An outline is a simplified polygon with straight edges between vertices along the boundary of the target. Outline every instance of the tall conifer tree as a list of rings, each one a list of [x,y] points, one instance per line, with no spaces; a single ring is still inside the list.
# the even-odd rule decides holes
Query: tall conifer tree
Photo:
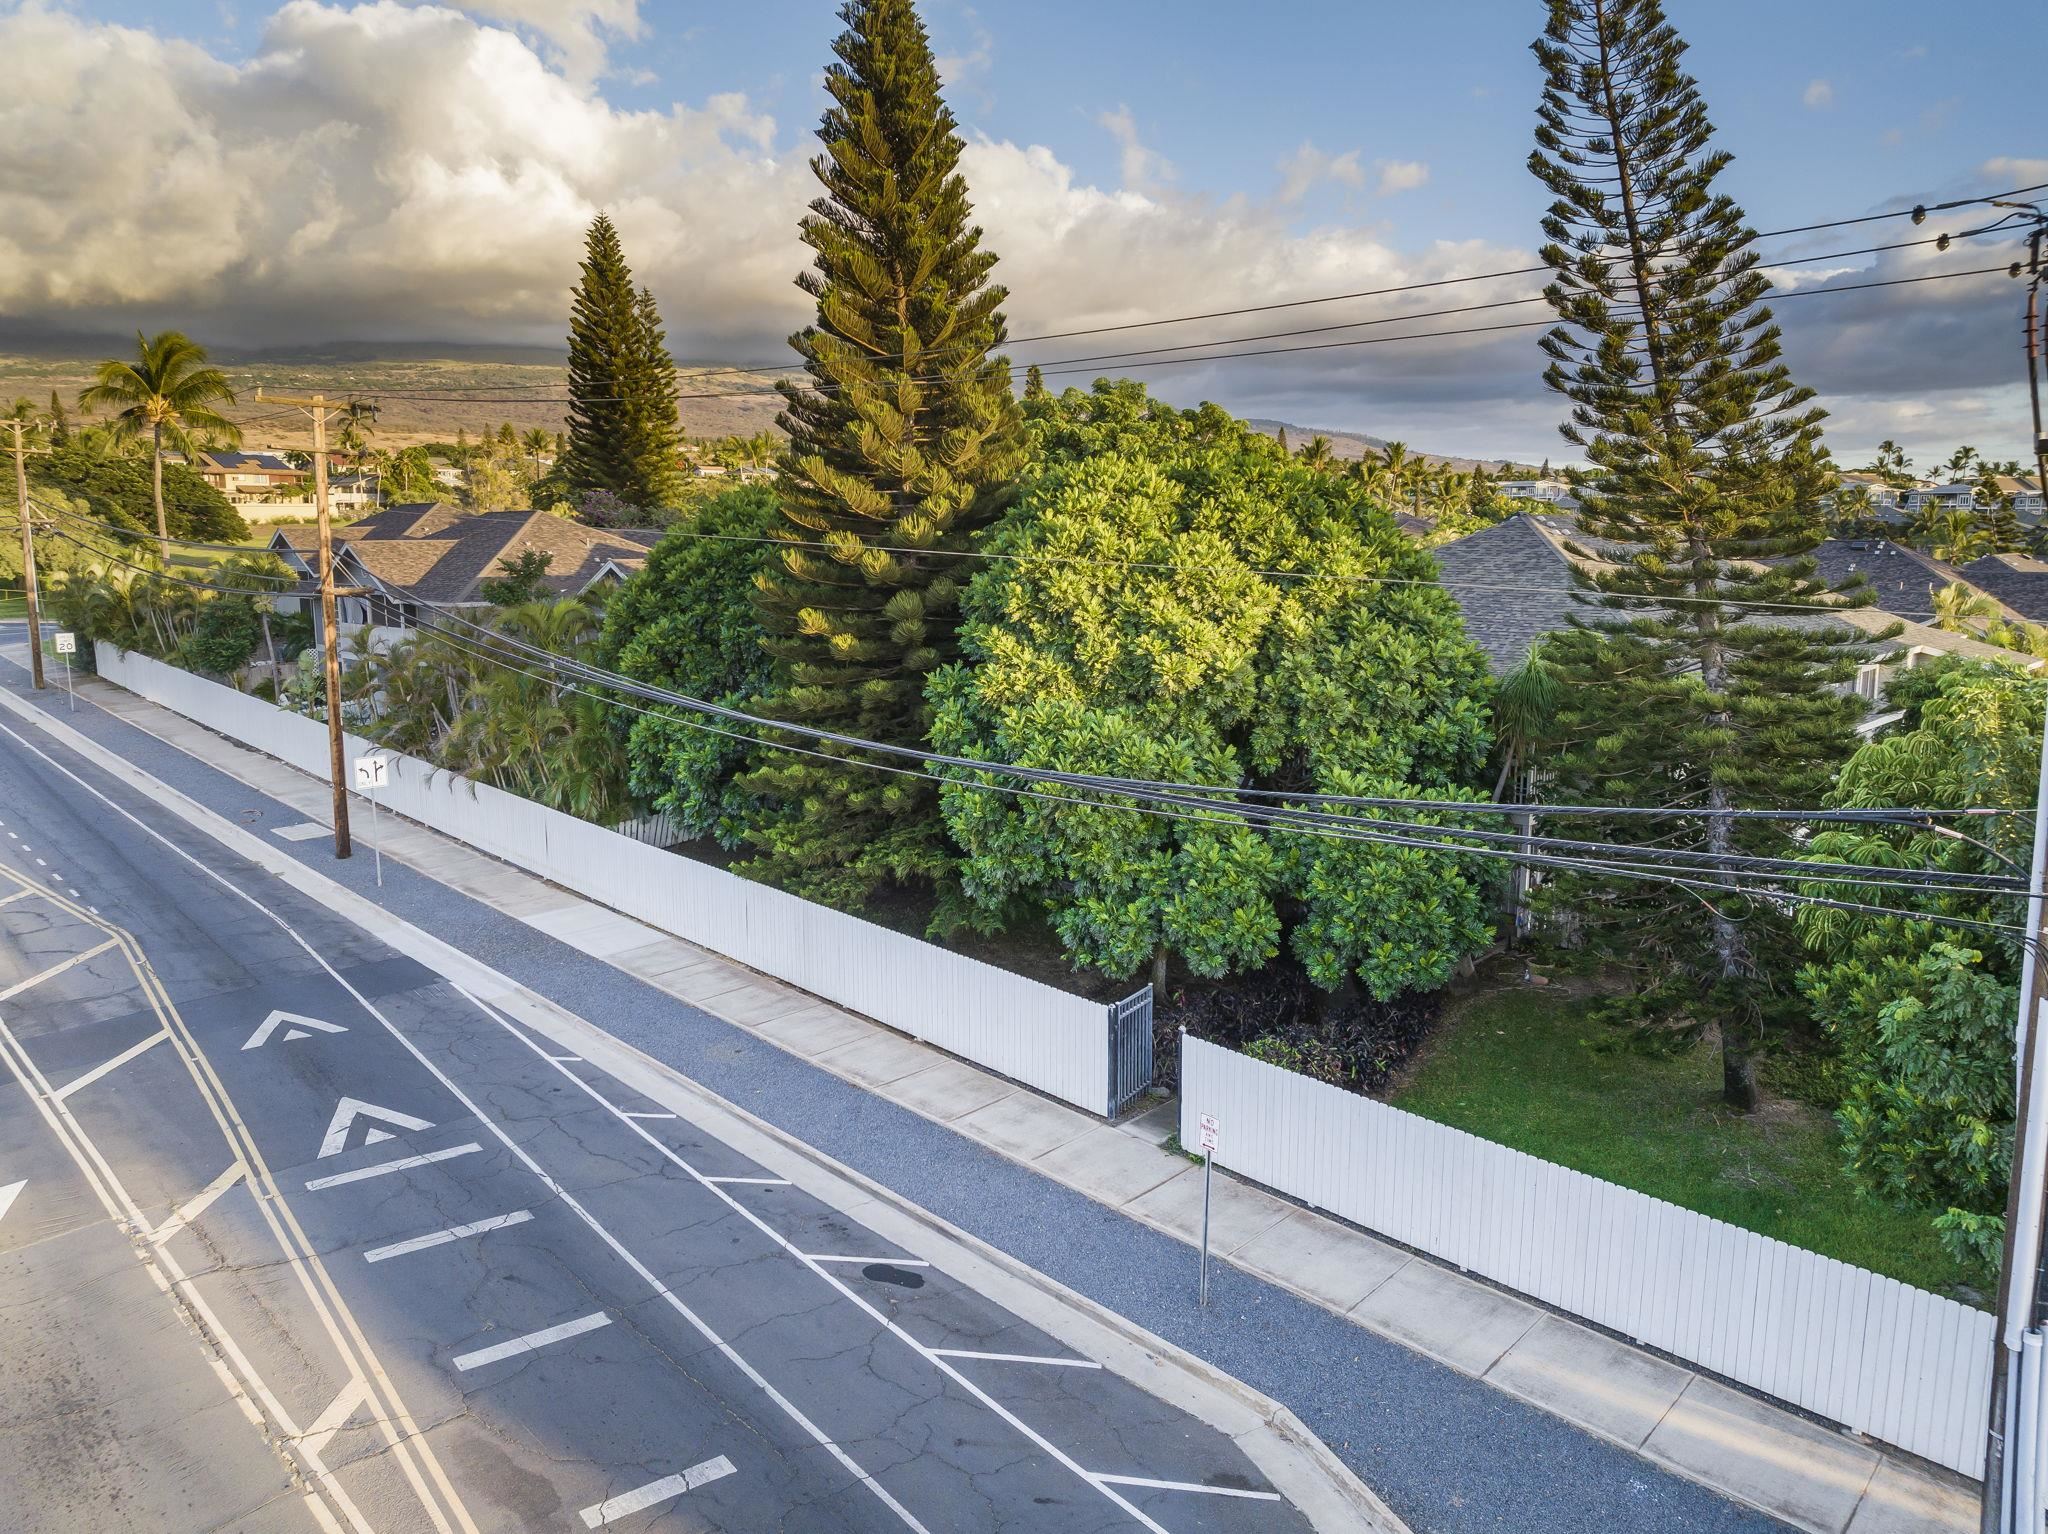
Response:
[[[572,493],[606,490],[631,506],[651,511],[673,500],[680,444],[675,378],[651,292],[636,289],[616,229],[607,216],[599,213],[586,235],[586,252],[573,296],[569,342],[569,432],[561,474]]]
[[[1597,827],[1604,840],[1690,847],[1715,857],[1790,850],[1775,830],[1721,812],[1819,802],[1834,764],[1847,755],[1859,706],[1830,687],[1851,670],[1853,630],[1798,617],[1797,609],[1844,598],[1815,580],[1809,552],[1823,535],[1821,413],[1784,367],[1744,213],[1713,185],[1731,157],[1711,147],[1712,128],[1695,82],[1680,66],[1685,47],[1654,0],[1550,0],[1548,27],[1533,47],[1546,75],[1530,168],[1556,196],[1543,225],[1557,327],[1545,335],[1546,382],[1573,404],[1564,433],[1595,467],[1579,520],[1587,534],[1627,545],[1583,578],[1609,611],[1546,644],[1544,658],[1566,684],[1547,769],[1559,798],[1680,808],[1692,813],[1668,821],[1621,817]],[[1742,1109],[1756,1105],[1753,1047],[1787,981],[1764,962],[1781,914],[1740,898],[1651,885],[1574,879],[1556,891],[1593,944],[1636,980],[1640,1017],[1720,1034],[1726,1099]]]
[[[832,100],[818,130],[825,150],[811,164],[824,189],[800,228],[816,259],[797,282],[818,304],[815,324],[791,338],[810,379],[782,386],[789,443],[780,467],[784,549],[759,582],[758,605],[778,678],[765,707],[778,716],[894,744],[923,744],[929,725],[925,680],[957,655],[957,605],[968,573],[954,557],[1009,504],[1026,449],[1006,361],[990,354],[1004,341],[1003,299],[957,167],[962,144],[944,100],[928,40],[911,0],[847,0],[825,83]],[[788,756],[757,769],[747,785],[782,807],[758,836],[761,871],[815,898],[856,906],[884,881],[943,880],[951,868],[929,783],[860,766]]]

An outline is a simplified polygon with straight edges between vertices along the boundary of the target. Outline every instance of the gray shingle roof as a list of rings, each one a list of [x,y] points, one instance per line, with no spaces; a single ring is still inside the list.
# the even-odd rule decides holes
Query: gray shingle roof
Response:
[[[1880,610],[1924,624],[1934,621],[1933,592],[1965,577],[1960,570],[1886,539],[1827,539],[1812,550],[1818,577],[1833,586],[1861,577]]]
[[[1462,608],[1468,634],[1487,654],[1495,672],[1505,672],[1522,662],[1532,645],[1545,634],[1567,627],[1569,614],[1586,609],[1568,593],[1573,580],[1569,561],[1527,515],[1519,515],[1433,550],[1445,583]]]
[[[1970,583],[1989,593],[2026,618],[2037,622],[2048,621],[2048,563],[2023,555],[2007,553],[1984,556],[1963,567],[1961,573]]]

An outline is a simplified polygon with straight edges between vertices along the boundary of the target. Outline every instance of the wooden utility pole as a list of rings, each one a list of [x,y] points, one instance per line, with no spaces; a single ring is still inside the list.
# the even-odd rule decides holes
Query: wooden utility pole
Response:
[[[16,417],[10,421],[13,435],[12,448],[14,460],[24,585],[29,637],[29,647],[32,681],[35,689],[42,690],[46,685],[42,658],[39,601],[32,527],[25,466],[27,453],[23,422]]]
[[[320,392],[307,396],[267,396],[259,386],[257,400],[305,408],[311,414],[320,596],[321,630],[323,639],[325,692],[330,752],[330,772],[335,855],[340,860],[352,856],[341,698],[338,620],[327,481],[326,424],[331,405]]]

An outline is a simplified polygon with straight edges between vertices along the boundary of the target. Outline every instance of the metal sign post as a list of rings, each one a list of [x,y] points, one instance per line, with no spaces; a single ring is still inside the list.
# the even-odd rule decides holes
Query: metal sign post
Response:
[[[1220,1124],[1216,1116],[1206,1113],[1199,1116],[1199,1146],[1203,1153],[1204,1168],[1202,1230],[1199,1276],[1200,1305],[1205,1309],[1208,1303],[1208,1283],[1211,1195],[1213,1167],[1213,1154],[1217,1147]]]
[[[58,631],[55,636],[55,647],[58,654],[65,657],[67,677],[67,698],[69,711],[75,713],[75,681],[73,677],[74,659],[76,648],[76,635],[68,631]]]
[[[381,829],[376,790],[388,785],[389,758],[378,755],[355,757],[353,764],[354,781],[356,789],[368,797],[372,807],[373,827],[373,852],[377,887],[382,887],[381,864]]]

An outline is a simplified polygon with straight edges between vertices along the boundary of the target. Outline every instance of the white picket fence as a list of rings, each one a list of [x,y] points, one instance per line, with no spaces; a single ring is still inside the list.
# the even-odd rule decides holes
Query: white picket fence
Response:
[[[1197,1039],[1182,1038],[1180,1140],[1197,1143],[1197,1116],[1213,1113],[1222,1123],[1216,1162],[1259,1183],[1585,1319],[1887,1443],[1973,1476],[1981,1474],[1994,1326],[1992,1315],[1897,1281],[1733,1226]]]
[[[389,787],[379,791],[379,804],[651,926],[722,954],[1094,1113],[1112,1112],[1109,1007],[691,860],[350,736],[349,756],[378,751],[392,758]],[[99,643],[95,649],[100,676],[229,737],[325,780],[329,763],[326,725],[147,657]]]

